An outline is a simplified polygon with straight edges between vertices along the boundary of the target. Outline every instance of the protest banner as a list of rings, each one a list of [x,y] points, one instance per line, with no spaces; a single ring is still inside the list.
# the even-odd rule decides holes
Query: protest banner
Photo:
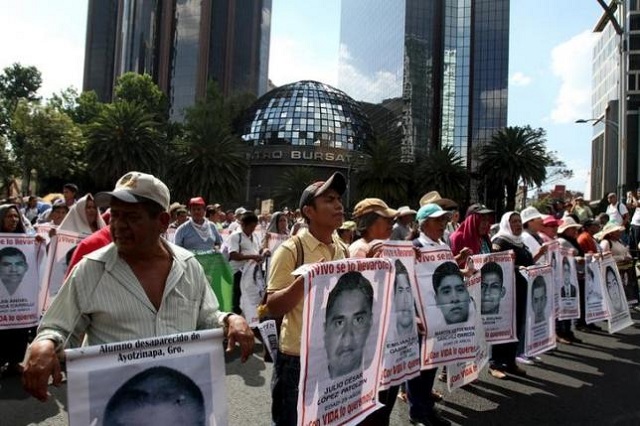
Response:
[[[65,350],[67,365],[69,422],[70,426],[137,424],[207,425],[228,425],[224,359],[222,343],[223,329],[207,330]]]
[[[477,325],[481,323],[480,313],[468,291],[466,284],[449,248],[440,246],[422,248],[416,264],[416,286],[413,292],[418,295],[418,312],[426,328],[426,338],[421,349],[421,369],[427,369],[460,361],[468,361],[475,358],[478,346]]]
[[[605,288],[604,294],[607,307],[608,331],[611,334],[621,330],[633,324],[629,311],[629,307],[625,297],[623,285],[618,269],[617,265],[611,254],[603,256],[601,263],[601,278],[604,284]]]
[[[242,274],[240,282],[240,289],[241,293],[240,300],[240,307],[243,315],[250,327],[256,327],[259,322],[258,306],[262,303],[266,289],[264,274],[262,270],[262,265],[252,260],[248,260],[242,270]]]
[[[560,275],[562,276],[560,291],[560,302],[559,309],[556,316],[559,320],[563,320],[576,319],[580,318],[580,289],[578,283],[578,277],[575,258],[572,251],[563,247],[560,251],[561,259]]]
[[[268,232],[265,236],[267,243],[267,247],[271,254],[272,255],[265,258],[265,266],[264,264],[265,275],[268,276],[271,259],[277,248],[285,241],[290,237],[286,234],[282,234]]]
[[[41,236],[45,240],[46,244],[49,244],[51,238],[50,237],[50,233],[51,229],[55,229],[58,227],[55,225],[50,224],[52,223],[42,223],[40,224],[35,224],[34,227],[35,231],[36,229],[36,234]]]
[[[623,286],[625,297],[629,307],[637,305],[639,300],[638,289],[638,281],[635,266],[633,261],[626,261],[624,262],[618,262],[617,264]]]
[[[27,236],[23,234],[16,234],[0,233],[0,329],[24,328],[36,326],[40,317],[41,309],[39,302],[39,297],[41,277],[41,265],[44,261],[44,245],[37,243],[34,236]]]
[[[42,311],[46,311],[62,286],[65,279],[67,270],[73,254],[77,246],[86,236],[72,231],[63,230],[57,232],[51,239],[46,266],[42,282],[40,295]]]
[[[491,254],[475,255],[471,257],[476,273],[470,278],[471,282],[480,284],[479,298],[474,299],[481,301],[480,306],[481,316],[484,327],[486,341],[495,344],[517,341],[516,328],[515,299],[515,288],[514,255],[513,250]]]
[[[511,252],[503,252],[492,255],[481,255],[473,256],[468,264],[473,269],[478,268],[476,273],[467,281],[467,288],[472,300],[481,300],[481,304],[498,316],[500,309],[495,303],[501,303],[496,291],[494,300],[484,300],[485,294],[492,291],[489,287],[493,285],[494,289],[498,289],[498,285],[502,286],[502,269],[499,263],[504,263],[508,270],[513,271],[513,261]],[[475,356],[472,360],[455,362],[447,365],[447,387],[450,392],[472,382],[478,378],[480,372],[487,364],[489,360],[489,346],[485,338],[487,333],[483,325],[482,316],[476,325],[477,346],[475,350]],[[503,325],[508,326],[511,321],[506,319]]]
[[[230,266],[221,253],[215,252],[206,252],[204,253],[195,253],[195,257],[203,267],[207,279],[217,298],[219,305],[221,311],[232,312],[233,290],[233,273]]]
[[[562,276],[562,259],[561,261],[562,256],[560,248],[560,241],[555,240],[547,244],[548,248],[546,256],[546,262],[552,267],[553,291],[553,304],[554,314],[557,318],[560,308],[560,293],[563,281]]]
[[[301,346],[301,364],[298,405],[298,425],[332,425],[355,424],[383,405],[377,399],[382,370],[381,363],[389,317],[394,265],[389,259],[354,259],[313,264],[306,269]]]
[[[278,348],[278,342],[277,325],[275,320],[267,320],[258,324],[257,327],[259,331],[262,338],[262,341],[272,360],[275,364]]]
[[[604,287],[602,277],[602,273],[599,260],[595,259],[588,253],[585,257],[585,322],[588,324],[607,319],[608,315],[606,302],[603,297],[604,291]]]
[[[391,386],[399,385],[407,380],[417,376],[420,372],[420,357],[416,322],[414,288],[416,287],[415,280],[415,251],[411,241],[384,241],[382,256],[389,259],[394,263],[395,271],[393,282],[393,301],[390,316],[390,322],[383,357],[383,371],[381,385],[381,391]]]
[[[527,294],[526,320],[525,337],[525,355],[531,357],[552,349],[556,347],[555,318],[552,298],[548,296],[553,294],[554,287],[552,270],[550,265],[536,265],[526,268],[526,275],[528,283]]]

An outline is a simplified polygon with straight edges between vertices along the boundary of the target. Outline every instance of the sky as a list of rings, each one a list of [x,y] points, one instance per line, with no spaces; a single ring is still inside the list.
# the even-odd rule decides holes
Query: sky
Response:
[[[509,84],[508,125],[527,125],[544,128],[547,132],[548,145],[574,172],[574,178],[566,182],[556,182],[576,191],[586,191],[589,177],[592,126],[574,123],[577,118],[591,118],[591,68],[592,46],[595,35],[591,32],[602,12],[596,0],[565,1],[549,0],[511,0],[510,21]],[[9,9],[9,0],[0,0],[0,7],[5,6],[0,17],[0,37],[3,41],[0,51],[0,69],[19,61],[23,65],[34,65],[42,72],[43,83],[40,93],[45,98],[70,86],[81,90],[88,0],[28,0],[12,1]],[[340,0],[273,0],[269,72],[270,79],[277,85],[305,79],[317,80],[333,85],[337,85],[337,77],[340,28]]]

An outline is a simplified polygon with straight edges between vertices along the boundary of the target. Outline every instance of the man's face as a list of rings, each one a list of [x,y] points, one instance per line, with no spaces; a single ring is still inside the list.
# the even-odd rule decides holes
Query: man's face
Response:
[[[0,280],[9,288],[16,289],[22,281],[28,269],[28,265],[23,257],[19,255],[14,256],[4,256],[0,261]]]
[[[195,222],[200,223],[203,221],[205,214],[205,207],[201,205],[194,205],[190,206],[190,211],[191,215]]]
[[[538,287],[533,290],[532,295],[532,305],[535,316],[535,322],[542,322],[545,318],[545,310],[547,301],[546,290],[544,287]]]
[[[142,205],[138,203],[125,203],[112,197],[111,206],[111,214],[110,229],[113,240],[117,247],[120,254],[127,255],[145,253],[157,244],[161,234],[166,231],[171,216],[166,212],[161,213],[155,218],[150,217],[148,213]]]
[[[617,196],[612,194],[613,195],[608,196],[608,199],[609,203],[613,205],[614,204],[617,202]]]
[[[414,316],[414,301],[408,276],[405,274],[398,274],[396,277],[394,301],[395,303],[395,310],[398,330],[405,330],[412,327]]]
[[[364,294],[358,290],[347,290],[340,294],[328,313],[325,325],[324,341],[331,377],[333,378],[347,374],[359,368],[362,364],[364,348],[372,325],[372,312]]]
[[[177,214],[176,219],[177,224],[179,225],[187,221],[188,217],[188,215],[186,211],[182,211]]]
[[[74,199],[75,197],[75,193],[71,190],[67,188],[64,188],[63,190],[63,194],[64,198],[66,201],[70,201]]]
[[[505,289],[498,273],[490,272],[481,275],[481,314],[491,314],[498,313],[501,299],[505,294]]]
[[[393,219],[384,217],[378,216],[371,226],[367,230],[369,238],[373,239],[384,240],[388,239],[391,235],[393,228]]]
[[[606,285],[608,294],[612,304],[615,310],[618,311],[622,310],[621,300],[619,286],[618,281],[615,275],[611,270],[607,270],[606,279]]]
[[[116,413],[112,417],[117,426],[152,426],[195,425],[204,425],[202,408],[194,403],[187,401],[180,404],[166,402],[156,403],[151,403],[144,405],[126,407],[122,408]]]
[[[246,235],[252,235],[255,230],[257,226],[257,223],[248,223],[250,224],[242,225],[241,226],[241,227],[243,231]]]
[[[564,285],[567,286],[567,287],[571,285],[571,271],[570,266],[568,262],[563,262],[563,275]]]
[[[443,237],[446,226],[451,216],[447,214],[436,218],[429,218],[423,223],[423,227],[422,231],[428,236],[435,241],[439,240]]]
[[[464,322],[468,319],[470,297],[465,284],[460,276],[456,275],[450,275],[443,278],[436,292],[435,297],[436,303],[441,310],[447,324],[452,324]]]
[[[343,207],[340,194],[333,189],[328,189],[314,199],[312,204],[304,207],[307,216],[312,226],[317,226],[327,228],[338,229],[342,224],[344,216]]]
[[[229,212],[227,213],[226,214],[226,221],[229,223],[233,222],[235,220],[235,216],[234,216],[233,212]]]

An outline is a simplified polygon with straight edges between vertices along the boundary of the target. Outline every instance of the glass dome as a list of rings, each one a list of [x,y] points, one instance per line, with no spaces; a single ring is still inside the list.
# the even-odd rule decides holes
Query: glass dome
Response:
[[[273,145],[316,146],[354,150],[359,150],[372,136],[371,126],[357,102],[341,91],[331,86],[315,81],[300,81],[279,87],[267,93],[257,100],[247,111],[242,128],[243,140],[252,146]]]

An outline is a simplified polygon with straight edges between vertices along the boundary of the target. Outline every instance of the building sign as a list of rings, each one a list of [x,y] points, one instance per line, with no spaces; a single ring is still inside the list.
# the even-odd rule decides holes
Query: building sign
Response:
[[[321,147],[285,146],[263,146],[259,147],[255,147],[247,153],[247,158],[252,165],[282,163],[334,163],[338,166],[347,167],[351,160],[352,151],[341,149]]]

